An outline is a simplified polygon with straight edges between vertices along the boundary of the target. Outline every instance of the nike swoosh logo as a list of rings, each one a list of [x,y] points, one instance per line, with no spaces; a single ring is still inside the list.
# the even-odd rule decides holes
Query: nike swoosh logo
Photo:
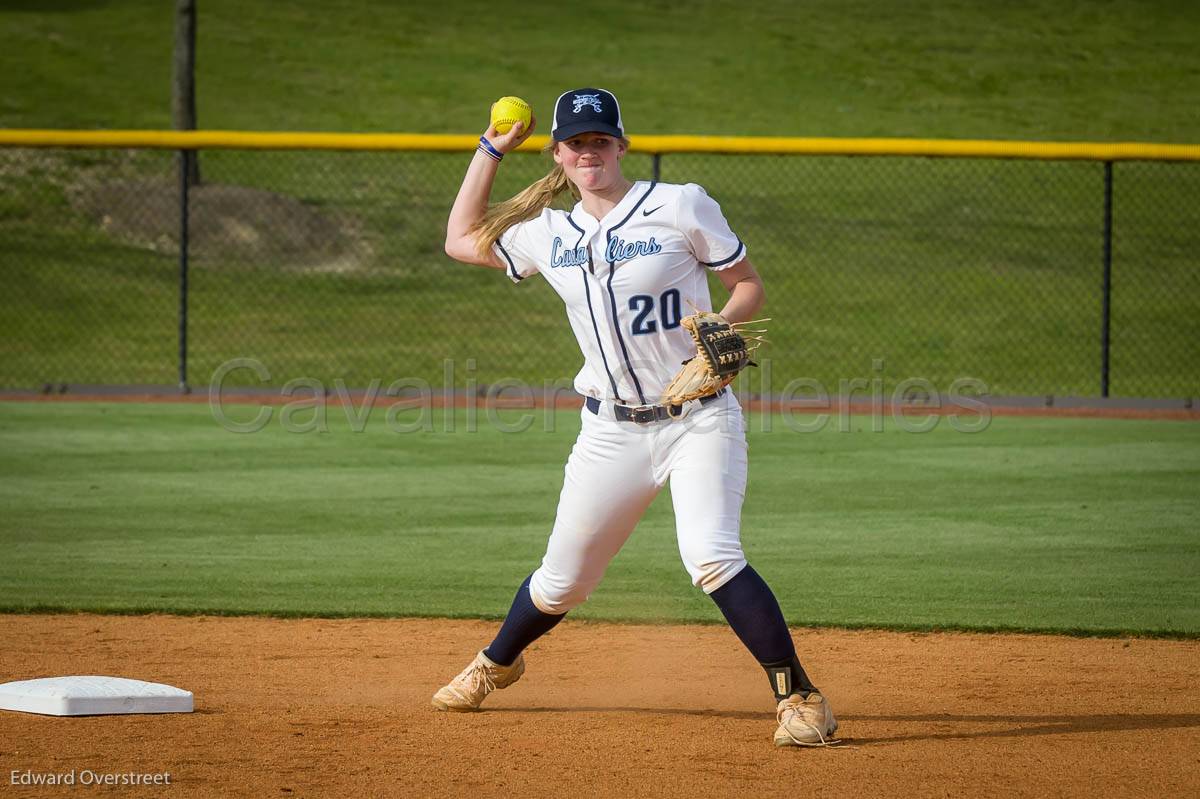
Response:
[[[643,211],[643,217],[648,216],[654,213],[666,205],[665,204],[657,207],[653,209]]]

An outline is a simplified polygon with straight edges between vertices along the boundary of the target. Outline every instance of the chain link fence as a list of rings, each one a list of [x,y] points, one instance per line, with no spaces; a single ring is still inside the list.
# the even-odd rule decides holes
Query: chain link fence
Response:
[[[458,390],[514,378],[535,386],[572,376],[582,362],[557,296],[537,278],[514,286],[500,272],[456,264],[441,252],[445,221],[470,153],[217,150],[198,152],[202,182],[189,192],[186,353],[180,351],[180,155],[163,151],[0,148],[0,257],[7,291],[0,293],[0,388],[53,390],[62,384],[177,385],[185,353],[186,381],[199,389],[231,358],[255,358],[270,374],[265,380],[245,369],[229,374],[226,385],[281,385],[299,376],[354,387],[407,379]],[[1111,295],[1105,315],[1106,165],[1100,162],[955,158],[633,153],[624,162],[630,178],[700,183],[718,200],[766,282],[770,323],[769,367],[748,378],[755,393],[778,393],[794,378],[814,379],[836,395],[850,378],[882,379],[885,388],[917,376],[944,390],[957,378],[977,378],[995,395],[1102,395],[1107,318],[1107,392],[1112,396],[1174,398],[1200,396],[1200,163],[1119,162],[1111,165]],[[549,161],[535,154],[513,154],[503,163],[493,197],[508,197],[546,172]]]

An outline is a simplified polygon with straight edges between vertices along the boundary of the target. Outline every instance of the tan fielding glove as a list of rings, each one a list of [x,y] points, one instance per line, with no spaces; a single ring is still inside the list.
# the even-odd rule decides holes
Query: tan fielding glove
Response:
[[[699,312],[683,318],[681,322],[696,342],[697,354],[686,362],[666,389],[661,400],[663,404],[676,405],[713,394],[731,383],[740,371],[752,363],[750,353],[764,340],[757,336],[742,337],[740,330],[747,323],[731,324],[718,314],[711,312]]]

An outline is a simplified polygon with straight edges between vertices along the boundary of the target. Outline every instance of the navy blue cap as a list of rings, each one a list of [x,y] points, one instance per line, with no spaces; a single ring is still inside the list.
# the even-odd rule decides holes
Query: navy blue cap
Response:
[[[623,127],[619,105],[615,96],[607,90],[594,88],[583,88],[564,92],[556,101],[551,136],[554,141],[564,141],[581,133],[598,132],[620,138],[624,137]]]

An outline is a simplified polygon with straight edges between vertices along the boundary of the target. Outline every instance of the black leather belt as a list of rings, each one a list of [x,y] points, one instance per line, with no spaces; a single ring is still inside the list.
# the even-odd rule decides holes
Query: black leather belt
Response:
[[[614,415],[617,420],[643,424],[675,418],[679,415],[682,409],[682,405],[665,405],[632,407],[613,404]],[[601,405],[601,401],[589,396],[585,398],[585,407],[594,414],[599,415]],[[724,395],[726,389],[722,388],[718,392],[698,399],[701,405],[706,405]]]

